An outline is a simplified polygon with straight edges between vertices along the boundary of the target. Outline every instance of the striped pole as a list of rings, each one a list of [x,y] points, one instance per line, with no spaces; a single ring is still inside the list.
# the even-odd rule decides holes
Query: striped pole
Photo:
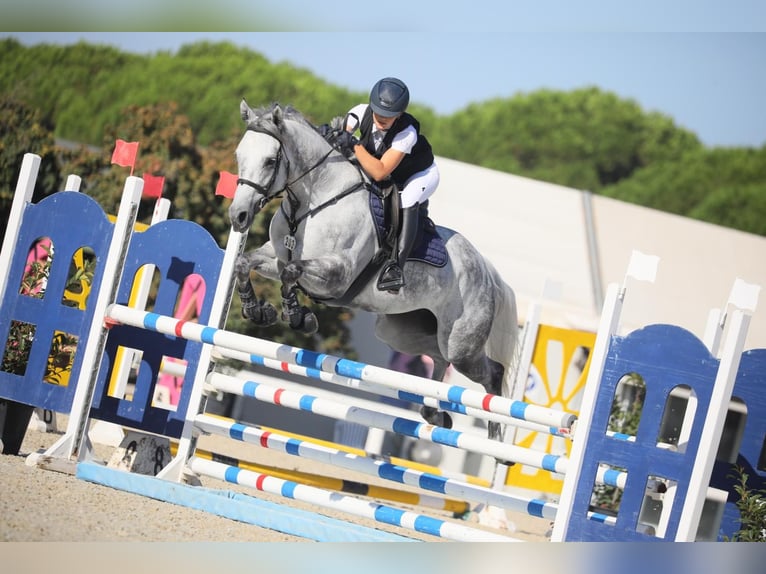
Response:
[[[208,476],[231,483],[254,488],[260,491],[341,511],[389,525],[409,529],[434,536],[458,541],[475,542],[521,542],[513,538],[412,512],[398,509],[282,479],[193,456],[189,461],[189,468],[195,473]]]
[[[541,424],[548,427],[570,428],[577,418],[574,414],[520,401],[515,401],[495,395],[427,379],[329,355],[306,350],[191,322],[182,321],[171,317],[112,304],[106,314],[107,320],[216,346],[260,355],[266,357],[378,384],[388,387],[463,405],[481,410]]]
[[[548,427],[541,424],[527,421],[505,415],[482,410],[447,401],[442,401],[429,397],[399,390],[367,381],[346,377],[312,368],[276,360],[249,353],[224,348],[216,347],[215,351],[223,357],[266,367],[273,370],[294,374],[353,389],[360,390],[392,398],[398,399],[480,419],[518,427],[533,432],[545,433],[564,438],[572,438],[569,428]]]
[[[288,438],[305,441],[309,443],[334,449],[347,454],[362,457],[367,457],[380,462],[404,467],[410,469],[482,487],[491,487],[490,481],[480,477],[464,473],[452,471],[435,466],[416,462],[408,459],[371,453],[359,448],[352,447],[313,437],[294,433],[258,424],[259,429],[280,434]]]
[[[428,424],[414,420],[306,394],[296,392],[253,381],[245,381],[215,372],[209,375],[208,382],[217,390],[250,397],[269,403],[377,428],[396,433],[497,458],[560,473],[565,473],[568,461],[564,456],[554,455],[488,439],[467,433]]]
[[[569,462],[565,457],[491,440],[464,432],[438,427],[414,420],[338,401],[281,388],[261,382],[247,381],[214,372],[209,374],[207,382],[213,389],[237,395],[250,397],[263,402],[356,423],[485,455],[559,473],[565,473]],[[627,472],[599,467],[595,479],[597,484],[604,484],[623,489],[627,478]]]
[[[274,431],[269,431],[218,417],[204,414],[196,416],[195,426],[203,432],[224,436],[250,444],[342,468],[459,499],[482,503],[551,520],[555,519],[557,506],[546,501],[526,499],[512,494],[468,483],[371,458],[345,452],[338,449],[287,436]]]
[[[312,440],[297,438],[283,434],[279,431],[252,427],[221,417],[202,414],[196,420],[196,426],[204,432],[223,436],[265,448],[335,466],[387,480],[444,494],[478,502],[482,505],[492,505],[538,518],[555,520],[558,506],[555,502],[526,498],[485,487],[463,483],[459,479],[449,478],[377,459],[331,447],[324,441],[320,444]],[[269,472],[269,468],[240,462],[235,459],[197,450],[194,455],[214,460],[216,456],[224,463],[290,480],[292,472],[279,471]],[[589,511],[588,516],[591,520],[612,524],[616,522],[615,517]],[[368,496],[386,498],[369,491]],[[417,505],[404,499],[391,499]],[[300,478],[304,473],[297,473],[292,478]],[[454,511],[453,507],[445,505],[445,510]],[[356,490],[354,494],[365,494]],[[453,501],[457,506],[461,501]]]
[[[294,470],[290,470],[272,466],[258,464],[202,450],[196,449],[194,453],[196,457],[214,461],[257,473],[264,474],[286,480],[291,480],[300,484],[362,496],[450,512],[459,516],[471,511],[468,502],[411,492],[353,481]]]

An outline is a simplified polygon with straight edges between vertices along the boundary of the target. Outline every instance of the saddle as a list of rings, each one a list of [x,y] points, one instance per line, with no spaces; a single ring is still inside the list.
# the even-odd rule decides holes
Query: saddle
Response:
[[[370,195],[370,209],[380,247],[387,251],[386,258],[391,255],[395,247],[401,221],[401,213],[400,198],[395,184],[392,183],[381,191],[374,190]],[[407,260],[414,260],[429,264],[436,267],[443,267],[447,261],[446,247],[442,239],[437,233],[435,225],[428,215],[428,200],[419,206],[419,216],[418,235],[414,246]]]

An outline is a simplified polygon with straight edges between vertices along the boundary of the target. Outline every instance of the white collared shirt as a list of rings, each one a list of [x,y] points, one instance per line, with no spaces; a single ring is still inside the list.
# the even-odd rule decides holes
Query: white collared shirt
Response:
[[[390,147],[408,155],[417,142],[418,136],[414,126],[410,125],[395,136]],[[347,127],[353,127],[354,123],[354,115],[358,119],[358,123],[360,123],[370,104],[358,104],[349,111],[347,115]],[[372,132],[372,138],[375,145],[375,149],[378,150],[387,133],[387,130],[379,130],[373,121]]]

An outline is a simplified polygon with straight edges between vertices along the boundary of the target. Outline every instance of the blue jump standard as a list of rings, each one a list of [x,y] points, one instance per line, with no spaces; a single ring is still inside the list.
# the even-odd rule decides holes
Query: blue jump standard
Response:
[[[117,470],[89,462],[79,462],[75,473],[79,479],[178,505],[200,510],[230,519],[321,542],[412,542],[417,540],[403,536],[326,517],[318,514],[265,501],[243,494],[230,491],[211,489],[172,482],[154,477]]]

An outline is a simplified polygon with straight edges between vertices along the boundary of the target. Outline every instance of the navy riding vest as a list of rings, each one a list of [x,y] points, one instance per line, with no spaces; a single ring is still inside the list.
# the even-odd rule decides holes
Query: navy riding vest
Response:
[[[401,190],[407,180],[413,175],[430,167],[434,161],[434,157],[430,143],[420,132],[419,122],[412,116],[405,112],[396,120],[386,134],[378,150],[374,149],[374,141],[372,137],[373,125],[372,109],[368,107],[361,121],[360,126],[361,137],[360,142],[370,154],[379,159],[390,148],[395,135],[412,124],[418,134],[418,139],[410,153],[406,154],[395,170],[391,173],[391,178]]]

